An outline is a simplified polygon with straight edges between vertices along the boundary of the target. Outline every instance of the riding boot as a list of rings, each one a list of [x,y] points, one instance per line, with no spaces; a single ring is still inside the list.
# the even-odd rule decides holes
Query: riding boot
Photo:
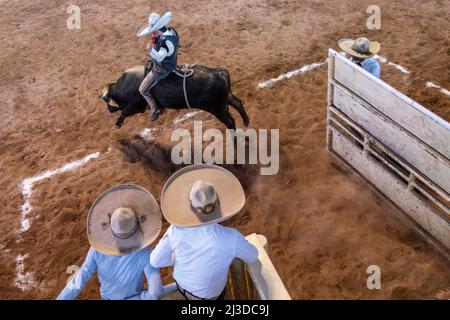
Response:
[[[157,106],[153,112],[151,118],[151,122],[155,122],[164,111],[164,109],[162,108],[158,108]]]

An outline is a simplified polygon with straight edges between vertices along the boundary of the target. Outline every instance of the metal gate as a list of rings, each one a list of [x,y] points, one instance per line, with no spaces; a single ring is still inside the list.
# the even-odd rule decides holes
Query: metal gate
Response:
[[[329,49],[328,92],[327,148],[330,153],[347,164],[431,235],[450,250],[450,124],[414,101],[364,70],[335,51]]]

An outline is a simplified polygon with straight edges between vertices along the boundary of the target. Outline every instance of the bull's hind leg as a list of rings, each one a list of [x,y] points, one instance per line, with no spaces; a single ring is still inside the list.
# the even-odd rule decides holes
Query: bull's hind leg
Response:
[[[235,120],[234,119],[231,114],[227,111],[225,111],[225,112],[219,115],[215,115],[219,121],[220,120],[227,128],[227,129],[231,129],[236,130]]]
[[[246,128],[249,124],[249,118],[245,110],[241,100],[237,97],[230,91],[228,95],[228,104],[235,108],[238,111],[242,118],[245,126]]]

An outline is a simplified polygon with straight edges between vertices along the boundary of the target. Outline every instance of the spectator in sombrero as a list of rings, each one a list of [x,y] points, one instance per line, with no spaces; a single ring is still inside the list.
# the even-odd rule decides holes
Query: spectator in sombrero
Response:
[[[150,262],[155,267],[174,266],[173,276],[176,281],[179,293],[187,300],[218,300],[224,298],[228,272],[229,267],[234,258],[239,258],[248,263],[256,262],[258,256],[258,252],[255,246],[249,243],[242,234],[233,228],[225,227],[219,224],[237,214],[245,204],[245,194],[239,181],[232,173],[220,167],[212,165],[193,165],[179,170],[166,183],[161,194],[161,209],[164,216],[171,225],[150,256]]]
[[[150,265],[149,260],[151,249],[147,247],[157,238],[161,229],[161,215],[157,202],[151,193],[139,186],[131,184],[116,185],[104,192],[94,203],[89,212],[87,222],[87,233],[91,247],[83,264],[78,272],[67,284],[57,299],[62,300],[75,299],[92,275],[97,272],[100,283],[100,292],[102,299],[109,300],[138,299],[147,300],[159,299],[164,294],[177,289],[174,284],[163,288],[159,270]],[[144,274],[147,280],[148,289],[144,289]]]
[[[370,41],[369,39],[362,37],[355,40],[351,39],[343,39],[339,40],[338,44],[341,49],[348,55],[349,59],[376,77],[380,78],[381,69],[378,61],[372,57],[380,51],[380,43],[375,41]]]

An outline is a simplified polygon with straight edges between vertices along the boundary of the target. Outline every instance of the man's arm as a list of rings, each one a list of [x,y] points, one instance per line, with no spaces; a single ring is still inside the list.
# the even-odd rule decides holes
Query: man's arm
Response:
[[[249,242],[245,238],[242,234],[237,231],[236,230],[235,252],[235,257],[236,257],[242,260],[247,263],[252,263],[258,260],[258,251],[256,247]]]
[[[70,280],[62,291],[57,298],[57,300],[72,300],[76,298],[81,291],[92,275],[97,270],[97,266],[95,258],[95,252],[93,248],[90,248],[88,252],[87,256],[83,264],[74,277]]]
[[[145,262],[144,272],[147,280],[148,288],[147,290],[144,290],[140,293],[134,296],[128,298],[125,300],[158,300],[163,296],[177,289],[176,288],[173,283],[163,287],[160,275],[159,269],[155,268],[150,265],[150,259],[149,255],[145,255]]]
[[[159,269],[154,268],[149,264],[145,271],[146,276],[148,285],[148,290],[145,290],[140,293],[139,298],[141,300],[157,300],[166,295],[176,290],[177,290],[176,284],[174,283],[169,284],[163,287],[160,275]]]
[[[153,48],[149,51],[149,55],[155,60],[159,63],[164,60],[164,58],[170,56],[174,53],[175,49],[174,45],[171,41],[167,40],[164,44],[164,47],[161,47],[159,51],[157,51]]]
[[[159,63],[163,61],[166,56],[167,56],[168,52],[165,48],[162,48],[158,51],[156,51],[153,47],[150,51],[149,49],[149,55],[155,60]]]
[[[139,294],[135,296],[125,299],[128,300],[159,300],[163,292],[163,288],[161,279],[159,269],[153,268],[147,260],[147,265],[144,270],[147,279],[148,289],[143,291]]]
[[[152,252],[150,256],[150,263],[153,267],[158,268],[172,266],[174,265],[173,252],[170,243],[170,234],[172,230],[172,226],[170,226],[163,237]]]

